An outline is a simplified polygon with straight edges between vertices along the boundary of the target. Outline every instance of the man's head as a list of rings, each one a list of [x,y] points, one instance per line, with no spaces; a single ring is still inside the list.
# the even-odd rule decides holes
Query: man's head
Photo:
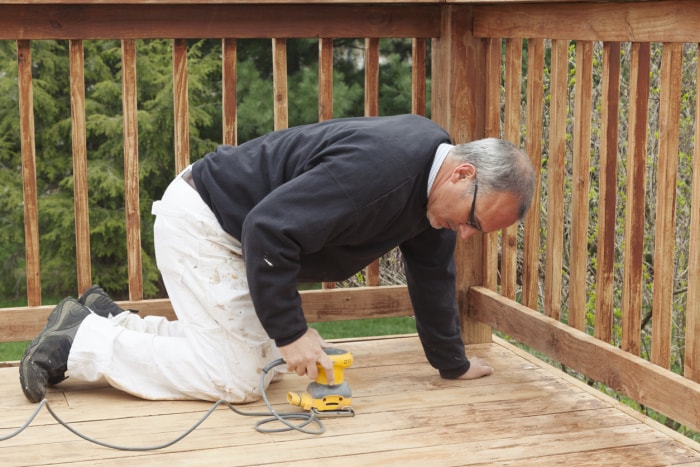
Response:
[[[493,138],[488,138],[456,146],[451,150],[439,171],[430,193],[428,201],[428,218],[434,228],[449,228],[456,231],[462,238],[466,238],[478,231],[490,232],[504,228],[522,219],[530,205],[534,189],[534,170],[528,156],[514,145],[504,140]]]

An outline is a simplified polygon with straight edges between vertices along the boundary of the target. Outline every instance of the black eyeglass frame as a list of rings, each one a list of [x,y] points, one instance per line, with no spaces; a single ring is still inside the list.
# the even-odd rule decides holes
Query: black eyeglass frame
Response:
[[[475,205],[478,189],[478,181],[475,177],[474,180],[475,186],[473,194],[473,199],[470,212],[468,221],[465,224],[481,232],[482,232],[482,228],[477,222],[475,218]]]

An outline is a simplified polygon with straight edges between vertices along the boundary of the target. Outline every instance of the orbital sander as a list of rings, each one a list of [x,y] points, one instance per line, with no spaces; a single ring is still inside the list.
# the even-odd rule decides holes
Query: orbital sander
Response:
[[[329,384],[325,370],[318,363],[318,377],[308,385],[304,393],[287,392],[287,400],[291,405],[298,406],[305,410],[311,411],[318,417],[354,416],[354,412],[351,406],[352,402],[352,394],[349,384],[344,379],[344,370],[352,365],[353,359],[351,352],[336,348],[324,348],[325,353],[329,356],[333,366],[333,374],[334,384]]]

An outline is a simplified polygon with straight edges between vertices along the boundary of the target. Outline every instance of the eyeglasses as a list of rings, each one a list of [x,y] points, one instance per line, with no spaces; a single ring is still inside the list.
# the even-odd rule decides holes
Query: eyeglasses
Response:
[[[478,189],[478,181],[475,177],[474,181],[475,185],[469,218],[465,224],[481,232],[482,230],[480,224],[476,221],[475,216],[475,205]]]

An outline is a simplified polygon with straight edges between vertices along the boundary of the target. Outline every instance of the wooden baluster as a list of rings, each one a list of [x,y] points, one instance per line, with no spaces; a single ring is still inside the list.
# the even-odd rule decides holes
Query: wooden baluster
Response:
[[[78,293],[79,295],[92,285],[91,270],[88,188],[87,167],[86,130],[85,99],[84,53],[82,40],[72,40],[69,43],[70,73],[71,119],[74,197],[76,250],[77,278]]]
[[[625,245],[622,308],[622,349],[635,355],[640,355],[640,335],[642,300],[642,269],[644,250],[645,173],[647,154],[647,135],[648,103],[650,80],[650,44],[634,42],[631,47],[630,64],[628,141],[625,224],[624,245]]]
[[[134,39],[123,39],[122,44],[123,114],[124,134],[124,169],[125,191],[125,205],[127,244],[129,295],[130,300],[143,300],[143,293],[140,226],[139,179],[138,148],[137,86],[136,77],[136,44]]]
[[[20,133],[22,161],[25,241],[27,295],[28,306],[41,306],[41,288],[38,213],[35,142],[33,90],[32,71],[31,44],[29,40],[17,40],[17,49],[19,98],[20,124]]]
[[[617,189],[617,168],[619,124],[621,47],[619,42],[605,42],[604,47],[602,78],[600,157],[599,208],[598,218],[596,290],[595,320],[594,333],[596,338],[612,344],[613,306],[614,266]]]

